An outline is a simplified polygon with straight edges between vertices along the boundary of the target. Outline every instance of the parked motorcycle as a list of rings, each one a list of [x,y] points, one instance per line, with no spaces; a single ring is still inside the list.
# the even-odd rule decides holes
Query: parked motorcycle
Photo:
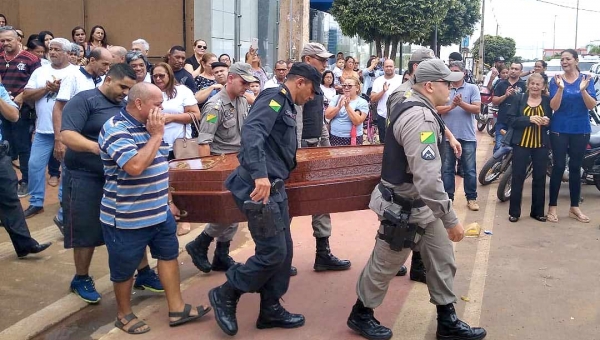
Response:
[[[491,183],[495,180],[499,178],[502,173],[503,173],[509,168],[512,161],[512,148],[509,146],[503,145],[497,150],[496,150],[490,159],[488,159],[481,169],[478,176],[478,180],[481,185],[487,185]]]

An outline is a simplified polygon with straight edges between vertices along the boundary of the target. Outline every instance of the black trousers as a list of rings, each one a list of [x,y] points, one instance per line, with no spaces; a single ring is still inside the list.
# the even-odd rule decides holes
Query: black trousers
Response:
[[[523,186],[526,176],[528,166],[531,160],[533,168],[532,177],[532,200],[530,214],[534,216],[544,216],[546,177],[546,173],[548,158],[548,149],[544,147],[538,148],[526,148],[514,145],[513,152],[511,190],[509,213],[510,216],[517,217],[521,217],[521,207],[523,190]]]
[[[563,176],[566,166],[566,155],[569,154],[569,179],[570,201],[572,207],[578,207],[581,193],[581,168],[587,145],[591,134],[567,134],[550,132],[550,138],[553,154],[553,159],[554,163],[550,180],[549,203],[550,206],[557,206],[557,201]]]
[[[21,204],[17,194],[17,190],[18,178],[12,166],[11,157],[4,154],[0,156],[0,219],[3,225],[10,237],[17,255],[25,254],[33,247],[39,243],[32,238],[28,229]]]
[[[384,145],[386,133],[386,120],[388,119],[377,114],[376,114],[376,110],[375,112],[376,116],[377,116],[377,125],[380,143]]]
[[[281,214],[280,218],[286,226],[273,237],[263,237],[257,234],[257,226],[250,221],[248,226],[255,245],[255,254],[248,259],[245,264],[234,266],[227,271],[226,275],[229,283],[237,289],[243,292],[259,292],[262,300],[276,302],[287,292],[290,280],[290,272],[293,254],[293,245],[290,230],[290,218],[287,198],[282,199],[282,194],[276,194],[271,196],[270,200],[276,202]],[[242,209],[243,201],[233,195],[234,199],[239,208]]]

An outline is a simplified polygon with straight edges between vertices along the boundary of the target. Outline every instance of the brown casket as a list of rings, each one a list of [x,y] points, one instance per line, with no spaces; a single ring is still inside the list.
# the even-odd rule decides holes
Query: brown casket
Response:
[[[291,216],[300,216],[368,209],[371,192],[380,180],[383,145],[355,146],[304,148],[297,150],[297,166],[286,182],[286,189],[288,196]],[[225,187],[224,182],[227,177],[239,164],[236,153],[227,155],[203,157],[197,159],[175,160],[170,162],[169,176],[173,202],[183,213],[182,221],[196,222],[229,223],[245,221],[245,217],[235,204],[231,194]]]

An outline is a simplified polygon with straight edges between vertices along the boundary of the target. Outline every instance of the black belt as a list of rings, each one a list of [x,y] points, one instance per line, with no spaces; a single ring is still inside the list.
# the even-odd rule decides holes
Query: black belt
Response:
[[[378,183],[378,188],[384,200],[395,203],[403,207],[418,208],[426,206],[423,200],[419,199],[411,200],[413,199],[407,199],[393,194],[393,190],[384,186],[382,183]]]

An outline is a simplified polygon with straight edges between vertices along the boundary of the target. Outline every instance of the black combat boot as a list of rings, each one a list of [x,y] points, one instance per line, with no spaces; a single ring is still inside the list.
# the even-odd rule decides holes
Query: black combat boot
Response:
[[[227,282],[220,286],[209,290],[209,297],[210,303],[214,311],[216,321],[221,329],[227,334],[231,336],[235,335],[237,333],[238,329],[236,314],[236,307],[242,292],[236,289]]]
[[[347,326],[362,336],[370,340],[385,340],[390,339],[393,335],[391,329],[381,325],[379,321],[375,319],[373,309],[365,307],[361,300],[358,299],[353,307],[350,316],[348,317]]]
[[[437,306],[437,317],[438,323],[436,335],[438,340],[477,340],[484,339],[487,333],[486,333],[485,329],[478,327],[471,327],[464,322],[458,319],[453,304],[447,304],[449,305]]]
[[[211,264],[208,259],[207,255],[209,247],[214,238],[210,236],[205,232],[203,231],[195,240],[188,243],[185,247],[188,253],[191,257],[194,264],[199,270],[205,273],[209,273],[211,270]]]
[[[328,237],[323,237],[321,238],[316,238],[316,255],[315,262],[313,267],[315,271],[340,270],[346,270],[350,268],[351,264],[349,260],[341,260],[332,254],[329,245]]]
[[[413,252],[411,261],[410,280],[425,283],[426,285],[426,270],[422,260],[420,252],[414,251]]]
[[[276,300],[266,298],[261,294],[260,312],[256,324],[257,329],[276,328],[274,327],[283,328],[295,328],[303,326],[305,322],[305,317],[301,314],[296,314],[290,313]]]
[[[237,264],[229,254],[230,241],[226,242],[217,242],[212,264],[212,271],[226,271],[232,266]]]
[[[402,266],[396,275],[397,276],[405,276],[407,273],[407,267],[404,265],[402,265]]]

